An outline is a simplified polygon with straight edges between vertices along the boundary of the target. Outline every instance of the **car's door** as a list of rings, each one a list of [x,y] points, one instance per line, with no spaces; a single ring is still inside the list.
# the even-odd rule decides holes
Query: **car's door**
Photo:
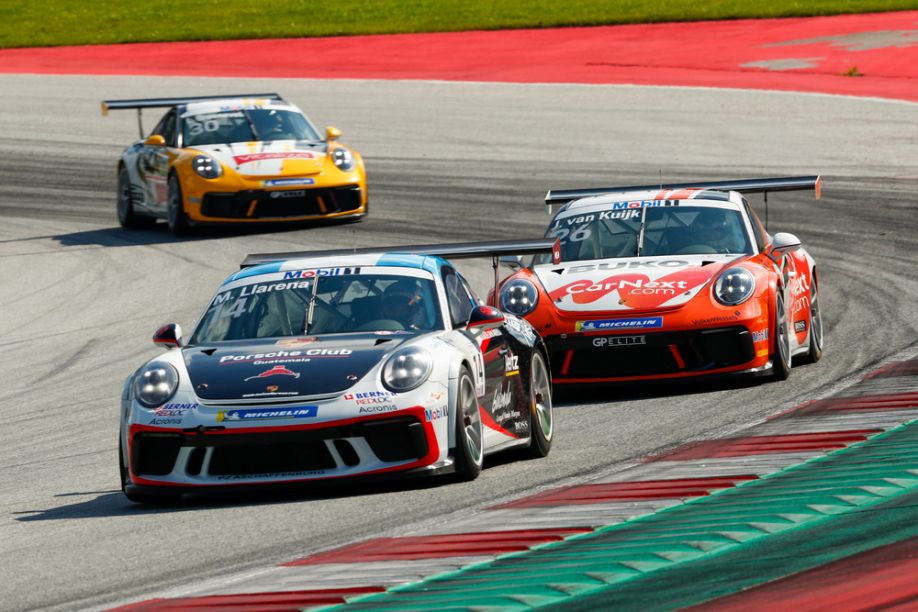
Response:
[[[144,204],[147,208],[160,212],[164,212],[168,204],[168,177],[170,150],[176,146],[177,130],[177,113],[174,108],[167,112],[147,138],[137,158],[138,168],[138,175],[143,183]],[[151,142],[153,135],[162,137],[162,143]]]

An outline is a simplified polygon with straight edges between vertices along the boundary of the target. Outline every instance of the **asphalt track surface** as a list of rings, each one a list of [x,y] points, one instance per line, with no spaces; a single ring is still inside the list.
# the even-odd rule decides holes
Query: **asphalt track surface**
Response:
[[[915,149],[918,138],[918,105],[900,102],[800,94],[618,86],[478,84],[474,83],[15,76],[0,76],[0,339],[0,601],[5,609],[94,607],[140,598],[153,591],[238,572],[375,535],[406,534],[445,515],[598,471],[608,471],[688,440],[720,436],[826,392],[863,369],[918,342],[918,292]],[[158,324],[175,320],[189,330],[218,283],[250,252],[540,236],[547,220],[540,202],[547,188],[654,182],[661,171],[665,180],[716,179],[822,173],[825,183],[822,202],[802,193],[775,194],[770,201],[769,229],[798,234],[817,259],[828,346],[823,361],[795,369],[787,383],[676,385],[602,390],[566,398],[556,408],[557,436],[551,456],[537,461],[492,460],[474,483],[422,482],[314,489],[292,493],[194,497],[175,507],[147,508],[129,503],[117,489],[117,413],[121,382],[135,367],[158,352],[149,339]],[[277,90],[306,109],[318,125],[335,124],[367,160],[372,214],[363,223],[266,231],[219,231],[178,240],[161,228],[133,233],[118,228],[114,213],[115,159],[137,132],[133,113],[98,116],[99,99],[241,92]],[[467,267],[479,292],[488,287],[489,269],[484,264]]]

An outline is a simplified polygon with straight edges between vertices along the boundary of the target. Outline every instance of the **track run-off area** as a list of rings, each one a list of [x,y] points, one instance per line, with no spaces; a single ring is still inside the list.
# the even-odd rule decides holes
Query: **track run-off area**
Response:
[[[860,388],[857,394],[907,395],[914,373],[859,382],[862,375],[918,352],[918,296],[915,145],[918,140],[918,108],[908,96],[854,91],[872,98],[775,91],[589,83],[488,82],[331,77],[335,75],[207,76],[198,62],[183,76],[144,75],[140,57],[133,73],[48,75],[53,69],[12,70],[0,75],[0,290],[0,367],[4,373],[0,397],[0,599],[5,609],[104,607],[158,597],[178,597],[218,591],[249,592],[253,580],[279,565],[374,538],[417,537],[461,524],[466,532],[524,530],[525,499],[583,482],[614,483],[646,457],[661,457],[689,442],[741,437],[748,427],[804,403]],[[173,320],[189,330],[218,283],[250,252],[539,237],[547,221],[541,199],[548,188],[651,183],[661,175],[668,181],[822,174],[823,200],[801,193],[775,194],[769,200],[768,229],[798,234],[817,261],[828,345],[822,362],[796,368],[784,383],[713,383],[605,389],[561,397],[555,407],[557,439],[548,459],[528,461],[499,457],[472,484],[437,481],[302,489],[296,492],[191,497],[179,505],[157,508],[132,505],[117,488],[117,415],[122,380],[158,350],[149,339],[158,325]],[[234,93],[275,90],[303,108],[318,126],[335,125],[367,160],[371,213],[363,223],[263,230],[208,231],[177,240],[164,229],[128,232],[117,226],[114,209],[115,163],[120,150],[136,136],[136,119],[129,113],[99,116],[101,99]],[[857,432],[814,453],[859,443],[880,431],[874,424],[834,428]],[[464,265],[480,293],[489,287],[490,269],[485,263]],[[530,538],[531,545],[556,545],[573,533],[555,524],[556,533]],[[872,32],[915,31],[916,14],[906,12],[895,29],[880,25]],[[765,549],[776,564],[805,552],[777,546]],[[878,48],[914,57],[914,37]],[[362,566],[370,586],[387,573],[379,566]],[[654,608],[680,601],[676,592],[649,603]],[[284,583],[284,591],[309,590],[315,585]],[[737,493],[759,484],[735,479]],[[612,600],[582,600],[595,608]],[[913,399],[888,400],[899,409]],[[684,506],[704,515],[701,502]],[[913,75],[895,77],[916,87]]]

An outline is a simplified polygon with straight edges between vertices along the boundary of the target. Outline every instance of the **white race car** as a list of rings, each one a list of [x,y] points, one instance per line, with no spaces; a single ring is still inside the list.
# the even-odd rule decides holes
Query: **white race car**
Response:
[[[349,251],[250,256],[220,287],[185,345],[178,324],[166,324],[154,335],[154,342],[171,350],[147,362],[125,381],[122,398],[119,460],[123,492],[133,501],[165,501],[195,489],[245,485],[285,484],[391,473],[432,474],[455,471],[468,480],[479,476],[485,454],[520,447],[541,458],[549,452],[553,435],[551,390],[546,350],[539,335],[523,320],[483,304],[444,256],[455,257],[547,252],[556,244],[552,239]]]

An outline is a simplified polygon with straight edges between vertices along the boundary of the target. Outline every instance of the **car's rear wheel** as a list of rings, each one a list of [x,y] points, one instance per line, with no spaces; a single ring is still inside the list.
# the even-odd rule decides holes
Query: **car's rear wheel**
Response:
[[[180,235],[187,233],[189,229],[189,222],[185,211],[181,187],[180,183],[176,175],[172,173],[168,180],[168,197],[167,218],[169,229],[173,234]]]
[[[545,362],[541,354],[536,349],[532,358],[530,373],[530,429],[531,441],[528,451],[531,456],[539,458],[547,456],[550,452],[553,433],[553,423],[551,385]]]
[[[785,380],[789,377],[791,369],[791,353],[789,324],[783,290],[779,288],[777,294],[775,308],[775,322],[773,331],[774,343],[774,352],[772,357],[773,365],[773,379],[778,380]]]
[[[815,275],[812,280],[812,285],[810,293],[809,332],[809,351],[803,356],[802,363],[814,363],[820,360],[822,356],[824,343],[824,334],[821,313],[818,296],[818,288]]]
[[[459,376],[456,406],[456,448],[455,452],[456,472],[460,479],[470,481],[476,479],[480,475],[483,464],[483,429],[475,387],[471,375],[467,369],[463,367]]]
[[[130,178],[126,168],[121,167],[118,174],[117,193],[117,212],[119,223],[123,228],[134,229],[143,228],[152,226],[155,222],[154,218],[138,214],[134,208],[132,187],[130,182]]]

